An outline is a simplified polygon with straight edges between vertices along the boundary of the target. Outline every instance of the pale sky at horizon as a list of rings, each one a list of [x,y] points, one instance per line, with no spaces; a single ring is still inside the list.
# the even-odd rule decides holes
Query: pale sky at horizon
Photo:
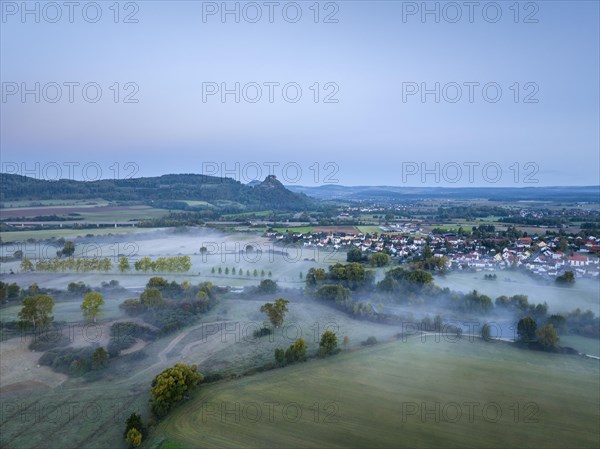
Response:
[[[80,7],[69,24],[68,7],[61,7],[62,19],[50,24],[57,12],[43,2],[27,2],[32,9],[39,4],[39,24],[32,13],[22,19],[19,2],[2,1],[1,64],[2,95],[0,136],[2,170],[44,176],[44,167],[63,167],[66,178],[69,164],[97,164],[104,178],[132,174],[128,162],[136,163],[136,177],[173,173],[206,173],[225,164],[231,177],[248,182],[259,165],[265,177],[269,166],[283,183],[310,185],[338,182],[343,185],[490,186],[600,185],[600,18],[598,1],[554,1],[520,2],[517,19],[513,1],[499,2],[501,17],[494,23],[495,8],[475,8],[471,24],[465,2],[428,2],[428,7],[440,9],[439,24],[432,14],[420,17],[421,2],[383,1],[319,2],[318,24],[315,20],[315,1],[297,2],[303,15],[294,24],[295,2],[276,2],[272,23],[268,21],[269,8],[262,2],[239,2],[240,22],[230,13],[223,24],[218,11],[223,2],[161,1],[121,2],[116,24],[114,1],[98,2],[103,16],[94,24],[92,7],[84,18]],[[80,86],[96,82],[103,94],[97,103],[85,101]],[[231,93],[223,100],[208,89],[240,85],[240,102]],[[423,99],[410,89],[434,88],[439,83],[439,103],[432,92]],[[287,101],[280,87],[288,83],[288,101],[298,85],[303,93],[297,102]],[[256,4],[261,8],[262,19],[252,24]],[[21,97],[23,87],[39,91],[39,103],[34,92]],[[75,83],[73,103],[69,101],[69,82]],[[262,90],[261,100],[252,103],[258,85]],[[503,93],[497,102],[491,102],[498,86]],[[61,86],[62,96],[55,104],[56,85]],[[434,172],[421,179],[422,164],[429,170]],[[463,15],[456,23],[450,23],[457,10]],[[138,23],[122,23],[129,13]],[[74,168],[75,179],[82,179],[81,169]],[[463,97],[453,103],[459,85]],[[123,102],[129,93],[138,103]],[[269,102],[269,82],[273,87],[273,102]],[[323,23],[328,15],[338,23]],[[298,166],[303,175],[295,181]],[[470,180],[468,167],[475,167]]]

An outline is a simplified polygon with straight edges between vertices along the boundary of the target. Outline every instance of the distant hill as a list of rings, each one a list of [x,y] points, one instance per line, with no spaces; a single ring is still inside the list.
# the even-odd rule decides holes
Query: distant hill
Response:
[[[496,201],[559,201],[582,202],[600,202],[600,186],[532,187],[409,187],[387,186],[343,186],[335,184],[331,184],[315,187],[310,187],[291,185],[286,188],[297,193],[303,193],[316,199],[333,199],[354,201],[369,200],[388,202],[406,200],[429,199],[452,199],[456,200],[481,199]]]
[[[1,173],[0,178],[0,201],[82,199],[99,198],[108,201],[133,201],[147,203],[166,208],[184,208],[185,201],[204,201],[225,209],[264,210],[279,210],[302,211],[317,207],[317,202],[301,193],[294,193],[285,188],[274,176],[270,176],[253,188],[232,179],[193,174],[170,174],[157,177],[149,177],[118,180],[79,181],[69,180],[48,181],[12,174]],[[172,207],[179,205],[183,207]]]

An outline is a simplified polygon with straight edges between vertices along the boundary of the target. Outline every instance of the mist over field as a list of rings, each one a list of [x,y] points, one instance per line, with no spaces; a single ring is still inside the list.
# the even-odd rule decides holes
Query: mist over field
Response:
[[[170,1],[54,2],[1,0],[0,7],[0,449],[16,449],[399,449],[596,449],[600,447],[600,91],[600,2],[583,0],[487,2],[421,1]]]

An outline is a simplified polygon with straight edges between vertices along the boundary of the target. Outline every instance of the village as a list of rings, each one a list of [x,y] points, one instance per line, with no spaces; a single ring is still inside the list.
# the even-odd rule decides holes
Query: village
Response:
[[[347,251],[354,247],[360,249],[366,256],[377,253],[385,253],[389,255],[391,264],[408,264],[422,259],[424,251],[431,251],[432,257],[443,258],[445,270],[492,271],[517,268],[526,270],[532,274],[550,278],[560,276],[568,271],[572,271],[576,277],[598,278],[600,274],[600,239],[593,236],[583,237],[564,236],[492,237],[467,236],[460,232],[437,233],[425,231],[414,222],[379,226],[379,232],[363,233],[356,229],[351,231],[349,226],[343,227],[343,231],[336,230],[326,231],[323,227],[314,229],[310,232],[294,232],[292,227],[284,232],[269,230],[264,234],[282,244],[301,245],[306,248],[315,248],[327,251]]]

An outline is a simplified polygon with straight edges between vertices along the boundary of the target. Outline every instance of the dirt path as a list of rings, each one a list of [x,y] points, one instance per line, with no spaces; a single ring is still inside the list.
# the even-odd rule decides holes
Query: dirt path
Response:
[[[201,323],[187,329],[172,339],[169,343],[158,355],[158,361],[146,368],[135,373],[126,380],[117,383],[128,382],[133,378],[135,378],[148,371],[156,369],[167,362],[169,353],[174,349],[177,344],[192,332],[205,326],[210,325],[217,325],[236,322],[232,320],[227,320],[223,321],[218,321],[207,323]],[[202,342],[194,342],[187,345],[184,349],[188,348],[185,357],[189,354],[189,350],[193,345],[201,343]],[[183,357],[183,349],[181,354]]]
[[[135,344],[131,347],[127,349],[121,350],[119,355],[125,355],[138,351],[142,349],[146,346],[147,343],[143,340],[137,338]]]

